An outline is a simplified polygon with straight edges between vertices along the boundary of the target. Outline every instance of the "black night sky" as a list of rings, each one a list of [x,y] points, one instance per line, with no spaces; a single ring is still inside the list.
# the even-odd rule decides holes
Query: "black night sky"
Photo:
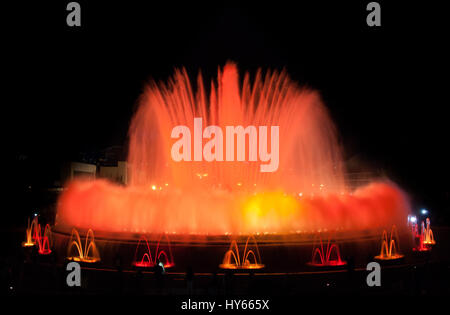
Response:
[[[444,20],[436,13],[444,9],[430,5],[379,1],[382,8],[382,27],[373,29],[366,25],[366,1],[314,1],[314,6],[303,1],[270,3],[258,2],[245,5],[221,4],[195,5],[190,2],[157,4],[150,1],[143,4],[138,2],[80,1],[82,9],[82,28],[69,28],[66,24],[66,1],[52,3],[37,1],[28,4],[24,2],[3,8],[6,57],[2,57],[8,68],[8,100],[2,100],[4,136],[7,140],[4,153],[12,165],[11,181],[15,190],[29,183],[44,185],[51,180],[61,161],[75,158],[79,152],[99,150],[111,145],[126,143],[128,126],[143,86],[148,79],[166,80],[175,68],[183,66],[194,76],[200,68],[208,79],[228,60],[236,61],[242,71],[248,70],[253,74],[257,68],[286,69],[294,80],[319,90],[338,128],[347,158],[357,156],[375,169],[381,169],[413,196],[414,207],[428,207],[448,221],[450,195],[448,141],[448,99],[441,96],[448,87],[448,51],[444,47],[448,37],[444,28]],[[27,172],[18,161],[24,156],[31,162]]]

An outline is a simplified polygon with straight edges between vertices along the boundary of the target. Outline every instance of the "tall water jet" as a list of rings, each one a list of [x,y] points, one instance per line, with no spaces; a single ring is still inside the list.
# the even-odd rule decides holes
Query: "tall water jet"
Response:
[[[217,81],[212,81],[208,92],[200,74],[195,84],[191,83],[185,70],[177,70],[167,84],[151,82],[141,97],[139,106],[132,120],[129,132],[130,144],[129,148],[130,184],[125,187],[102,180],[89,181],[73,180],[58,200],[57,228],[63,229],[91,227],[99,231],[143,234],[147,233],[206,234],[211,235],[269,233],[289,234],[293,231],[314,232],[321,229],[353,231],[372,229],[400,224],[409,211],[409,204],[402,192],[392,183],[373,183],[352,191],[347,184],[339,145],[335,128],[318,94],[311,90],[301,88],[289,78],[286,72],[268,71],[264,74],[260,69],[252,80],[246,73],[240,85],[237,65],[230,63],[218,71]],[[199,143],[212,141],[214,135],[198,128],[193,121],[200,117],[205,126],[215,126],[223,131],[228,126],[242,126],[243,130],[250,126],[279,126],[279,164],[276,172],[261,172],[261,162],[250,159],[251,148],[260,153],[261,148],[246,134],[241,142],[247,150],[238,162],[239,138],[234,136],[234,161],[210,161],[194,156],[194,161],[175,161],[172,157],[172,147],[177,140],[172,138],[172,131],[177,126],[184,126],[193,133],[190,148],[204,150]],[[220,145],[213,151],[219,155]],[[265,149],[271,146],[271,139]]]

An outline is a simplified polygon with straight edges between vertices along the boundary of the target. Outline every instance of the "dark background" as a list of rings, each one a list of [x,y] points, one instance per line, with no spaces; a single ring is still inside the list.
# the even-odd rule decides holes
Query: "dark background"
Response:
[[[82,26],[71,28],[66,25],[66,1],[51,3],[44,1],[22,2],[2,7],[4,65],[9,70],[6,74],[7,83],[2,104],[2,124],[4,128],[7,183],[14,201],[11,215],[20,210],[32,212],[33,203],[22,203],[27,187],[48,187],[58,174],[61,161],[77,159],[79,153],[99,150],[111,145],[126,144],[128,126],[143,86],[148,79],[166,80],[176,67],[185,66],[193,76],[201,68],[207,79],[214,77],[218,67],[230,60],[237,62],[241,71],[249,70],[253,74],[258,67],[277,69],[285,68],[294,80],[319,90],[340,132],[346,158],[357,157],[375,170],[381,170],[411,194],[414,210],[427,207],[440,222],[448,222],[450,194],[448,140],[448,97],[444,94],[448,87],[448,51],[445,47],[448,37],[443,8],[437,3],[421,3],[380,1],[382,27],[369,28],[366,23],[366,5],[371,1],[324,1],[258,2],[236,5],[228,3],[196,4],[190,1],[175,2],[80,1]]]

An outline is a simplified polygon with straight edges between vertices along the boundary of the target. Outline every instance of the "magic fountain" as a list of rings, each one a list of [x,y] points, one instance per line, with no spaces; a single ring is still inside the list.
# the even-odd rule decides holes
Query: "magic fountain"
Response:
[[[70,182],[58,201],[57,230],[70,231],[73,227],[132,238],[136,235],[168,233],[179,237],[191,235],[290,235],[329,230],[350,232],[379,229],[401,223],[409,212],[409,203],[400,189],[388,181],[376,182],[354,189],[348,185],[335,128],[317,92],[300,87],[290,80],[286,72],[269,71],[264,74],[260,69],[253,79],[245,73],[241,85],[236,64],[229,63],[218,71],[217,79],[208,88],[199,73],[196,83],[191,82],[185,70],[177,70],[168,83],[150,83],[141,97],[139,107],[132,120],[129,132],[129,184],[124,187],[102,179],[92,181],[77,179]],[[279,166],[276,172],[266,173],[260,171],[260,163],[249,159],[249,152],[245,152],[245,161],[174,161],[171,156],[171,148],[175,141],[170,135],[173,128],[181,125],[195,131],[194,118],[202,118],[206,125],[219,127],[225,130],[226,126],[279,126]],[[239,138],[234,143],[234,155],[238,150]],[[244,143],[248,142],[249,134],[244,134]]]

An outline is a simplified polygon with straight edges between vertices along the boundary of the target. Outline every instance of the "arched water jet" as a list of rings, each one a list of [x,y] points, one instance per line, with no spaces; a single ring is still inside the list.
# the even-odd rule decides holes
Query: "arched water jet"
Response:
[[[171,245],[170,240],[166,234],[162,234],[159,238],[157,242],[154,255],[152,254],[148,240],[145,236],[141,236],[139,240],[135,251],[134,258],[132,263],[135,267],[144,268],[150,268],[156,265],[158,260],[162,261],[161,260],[161,256],[165,257],[163,263],[164,268],[169,268],[175,265],[172,253]],[[166,251],[160,249],[161,240],[164,236],[167,244],[168,250],[168,255]],[[143,253],[141,251],[139,256],[138,254],[141,247],[141,243],[145,245],[144,249],[146,248]]]
[[[343,266],[347,264],[346,261],[342,260],[338,244],[333,238],[331,233],[329,233],[327,243],[325,250],[321,235],[319,232],[315,237],[314,242],[311,260],[308,265],[316,267],[332,267]],[[319,240],[317,243],[317,238]]]
[[[389,239],[386,230],[383,231],[381,245],[380,254],[374,257],[375,259],[380,260],[396,260],[400,259],[404,257],[404,255],[400,253],[399,243],[399,239],[396,226],[393,224],[390,234]]]
[[[85,244],[83,248],[83,246],[78,231],[73,227],[71,234],[67,251],[67,259],[77,261],[88,263],[94,263],[100,261],[100,256],[99,252],[95,243],[95,239],[93,230],[89,229],[86,235]],[[76,254],[71,253],[74,247],[76,250]]]
[[[47,255],[51,253],[52,239],[52,235],[50,225],[48,224],[45,225],[43,235],[40,224],[38,224],[36,241],[38,245],[38,253],[42,255]]]
[[[35,246],[36,242],[37,235],[38,221],[38,216],[34,217],[30,225],[30,220],[28,217],[28,222],[26,232],[26,239],[22,244],[23,247],[30,247]]]
[[[261,262],[261,258],[256,240],[253,235],[252,235],[247,238],[242,256],[242,260],[241,258],[236,240],[232,241],[229,248],[225,254],[222,263],[218,266],[223,269],[261,269],[265,266]],[[254,250],[249,249],[249,244],[250,238],[253,242]],[[249,256],[253,257],[253,262],[250,261]],[[256,255],[254,254],[256,250]]]
[[[423,221],[422,222],[421,236],[423,241],[422,241],[424,245],[434,245],[436,244],[433,233],[430,227],[430,219],[428,218],[426,218],[426,228]]]
[[[423,252],[431,251],[432,247],[436,244],[433,233],[430,226],[430,220],[428,217],[426,220],[426,227],[424,222],[422,220],[421,225],[421,230],[420,234],[415,237],[418,241],[418,245],[415,245],[417,246],[413,248],[414,251]]]

